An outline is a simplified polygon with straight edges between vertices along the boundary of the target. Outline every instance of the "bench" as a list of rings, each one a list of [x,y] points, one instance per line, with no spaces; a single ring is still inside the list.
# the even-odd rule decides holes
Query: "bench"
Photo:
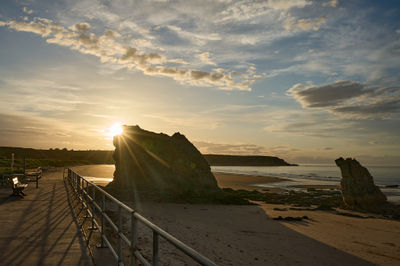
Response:
[[[18,177],[10,177],[10,181],[13,192],[10,196],[19,196],[23,198],[26,194],[22,191],[29,185],[21,183]]]
[[[27,170],[25,172],[25,180],[28,182],[36,182],[36,188],[38,188],[38,183],[42,176],[42,171],[41,167],[39,167],[35,169]]]

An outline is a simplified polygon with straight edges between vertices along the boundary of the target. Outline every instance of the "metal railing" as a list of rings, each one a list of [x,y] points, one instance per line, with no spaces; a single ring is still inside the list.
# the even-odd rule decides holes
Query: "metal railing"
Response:
[[[76,194],[81,204],[82,209],[86,210],[86,217],[91,219],[91,229],[94,230],[98,229],[101,236],[101,246],[109,248],[119,265],[124,265],[123,248],[124,243],[129,247],[130,251],[131,265],[135,265],[139,262],[144,265],[158,265],[159,259],[159,237],[161,237],[201,265],[216,265],[215,263],[188,246],[160,228],[120,201],[93,183],[87,180],[70,169],[64,169],[63,176],[66,178]],[[152,231],[152,259],[151,263],[145,258],[138,248],[138,222],[140,222]],[[129,214],[131,222],[131,228],[129,236],[125,235],[122,229],[123,211]],[[117,220],[115,223],[107,212],[112,210],[107,210],[106,200],[110,201],[116,204],[117,208]],[[107,225],[111,227],[116,234],[116,248],[111,243],[113,240],[108,237],[105,231]],[[94,213],[99,213],[98,218]]]

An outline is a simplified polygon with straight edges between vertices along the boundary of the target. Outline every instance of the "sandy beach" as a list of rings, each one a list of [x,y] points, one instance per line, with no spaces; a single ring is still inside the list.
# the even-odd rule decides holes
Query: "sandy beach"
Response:
[[[139,212],[159,226],[179,239],[208,257],[219,265],[290,265],[294,264],[307,265],[398,265],[400,261],[400,222],[381,218],[374,218],[367,214],[351,212],[360,217],[351,217],[337,214],[327,211],[293,210],[290,205],[279,205],[257,202],[257,206],[215,205],[194,205],[184,204],[140,202],[136,208]],[[284,181],[280,178],[260,176],[245,176],[236,174],[214,173],[220,187],[254,190],[253,184]],[[173,247],[162,241],[161,246],[162,265],[192,265],[191,260],[182,255]],[[143,234],[138,241],[151,258],[151,236],[149,232]],[[309,217],[302,221],[277,221],[273,219],[279,216]],[[316,188],[323,188],[319,184]]]
[[[364,218],[344,216],[325,211],[290,210],[288,205],[281,205],[267,204],[258,202],[259,206],[238,206],[171,204],[143,203],[138,210],[159,226],[207,256],[220,265],[291,265],[295,264],[306,265],[367,265],[371,264],[386,265],[398,265],[400,261],[400,222],[378,218]],[[234,189],[245,189],[254,190],[253,184],[263,182],[278,182],[277,178],[270,178],[262,176],[245,176],[234,174],[214,173],[220,187],[230,187]],[[289,222],[272,220],[278,216],[309,217],[309,219],[298,222]],[[172,247],[161,251],[166,255],[175,254]],[[189,263],[187,260],[177,255],[174,265],[179,261]],[[352,212],[362,217],[368,217],[369,215]]]

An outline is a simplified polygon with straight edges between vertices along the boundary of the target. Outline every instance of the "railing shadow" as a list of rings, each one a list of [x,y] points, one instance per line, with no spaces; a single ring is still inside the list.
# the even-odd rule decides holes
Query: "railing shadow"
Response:
[[[87,254],[86,247],[83,242],[79,230],[73,217],[68,195],[63,184],[59,181],[51,184],[45,184],[38,189],[32,188],[27,191],[27,196],[23,199],[18,200],[6,199],[0,206],[2,214],[6,213],[10,215],[11,222],[7,220],[7,232],[3,232],[2,235],[6,235],[0,245],[1,247],[0,260],[2,265],[42,265],[46,264],[59,265],[64,263],[68,255],[76,256],[76,249],[70,254],[72,246],[79,246],[81,252],[79,260],[74,259],[79,265],[90,264],[90,258]]]
[[[282,222],[275,221],[259,206],[211,205],[197,205],[147,202],[142,202],[139,211],[153,222],[160,225],[168,232],[186,243],[220,265],[338,265],[374,265],[372,263],[295,231],[285,226],[286,223],[295,224],[301,226],[308,226],[317,221],[312,220],[297,222]],[[159,263],[161,264],[170,264],[175,262],[188,263],[182,256],[172,249],[160,248],[160,258],[170,258]],[[138,244],[145,250],[151,250],[151,234],[143,234]],[[151,252],[147,252],[146,256],[151,256]]]

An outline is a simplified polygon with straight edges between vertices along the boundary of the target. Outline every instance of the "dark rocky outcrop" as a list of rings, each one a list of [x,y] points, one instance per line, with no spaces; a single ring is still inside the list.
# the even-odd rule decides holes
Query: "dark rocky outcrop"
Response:
[[[204,158],[213,166],[298,166],[295,164],[289,164],[284,160],[280,158],[271,156],[253,156],[231,155],[204,154]]]
[[[387,203],[386,197],[374,183],[373,178],[367,169],[360,164],[357,160],[349,158],[345,159],[339,157],[335,162],[338,167],[340,167],[342,176],[341,183],[341,188],[343,200],[348,207],[372,211],[378,210]]]
[[[209,164],[195,147],[184,135],[177,133],[171,136],[161,133],[159,134],[144,130],[137,126],[123,126],[123,134],[114,137],[113,141],[115,148],[114,157],[116,169],[114,175],[114,180],[108,187],[119,191],[125,191],[145,195],[168,195],[194,193],[201,191],[219,191],[216,180],[211,171]]]

